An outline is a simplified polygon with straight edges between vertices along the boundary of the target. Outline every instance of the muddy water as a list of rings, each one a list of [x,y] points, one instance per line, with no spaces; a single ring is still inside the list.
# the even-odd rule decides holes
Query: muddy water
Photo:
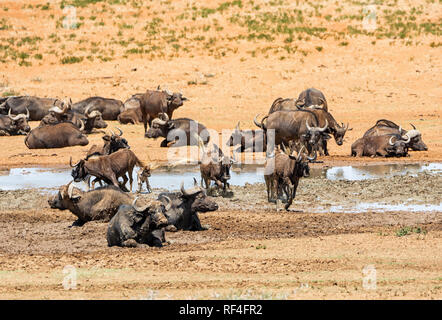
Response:
[[[295,201],[290,208],[296,211],[321,212],[346,212],[350,213],[367,212],[399,211],[418,212],[442,212],[442,164],[438,163],[424,164],[352,166],[313,169],[310,178],[301,179]],[[0,171],[0,196],[0,209],[10,207],[11,203],[16,203],[16,207],[32,206],[32,199],[42,193],[55,193],[59,186],[63,185],[72,180],[69,168],[54,169],[40,168],[23,168]],[[267,202],[262,167],[245,166],[231,169],[231,193],[225,197],[217,197],[220,208],[239,210],[275,210],[275,204]],[[195,177],[200,183],[200,176],[198,167],[193,167],[178,167],[170,171],[162,169],[155,170],[150,180],[155,193],[166,190],[177,190],[182,180],[186,187],[191,186]],[[86,183],[76,183],[79,188],[86,189]],[[137,189],[135,180],[133,190]]]

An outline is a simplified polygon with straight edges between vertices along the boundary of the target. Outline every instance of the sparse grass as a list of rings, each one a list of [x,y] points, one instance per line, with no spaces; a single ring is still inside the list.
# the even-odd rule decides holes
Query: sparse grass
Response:
[[[69,56],[62,58],[61,63],[64,64],[71,64],[78,63],[82,61],[83,61],[83,57]]]
[[[428,232],[424,229],[419,228],[421,227],[413,227],[405,226],[407,227],[403,227],[396,231],[396,236],[400,237],[412,234],[414,233],[419,234],[425,234]]]

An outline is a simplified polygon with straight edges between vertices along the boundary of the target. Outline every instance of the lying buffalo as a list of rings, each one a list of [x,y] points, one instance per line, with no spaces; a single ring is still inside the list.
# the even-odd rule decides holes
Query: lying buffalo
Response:
[[[119,207],[124,204],[130,204],[133,200],[131,196],[121,191],[120,189],[113,186],[108,186],[90,191],[84,192],[79,189],[74,187],[71,182],[68,184],[60,187],[58,194],[47,201],[52,209],[69,210],[78,218],[74,223],[73,226],[81,226],[88,221],[99,220],[109,221],[117,212]]]
[[[27,121],[29,118],[29,110],[26,114],[12,115],[10,110],[9,110],[8,116],[0,115],[0,136],[24,135],[26,135],[31,130],[29,125]]]
[[[86,136],[82,132],[82,127],[80,129],[71,123],[67,122],[65,123],[61,123],[51,126],[46,126],[38,127],[30,131],[24,141],[26,146],[30,149],[39,149],[60,148],[79,145],[84,146],[88,144],[89,142]]]
[[[364,137],[369,136],[376,136],[388,134],[397,134],[401,136],[403,140],[407,140],[410,138],[409,142],[407,143],[407,147],[415,151],[427,151],[428,149],[427,145],[423,142],[421,133],[416,128],[413,124],[410,124],[413,129],[409,131],[404,130],[404,129],[393,122],[389,120],[382,119],[377,121],[375,125],[365,132]]]
[[[394,156],[399,157],[407,155],[408,151],[407,143],[409,143],[410,139],[409,137],[404,141],[400,135],[383,135],[381,136],[366,136],[359,139],[354,142],[351,147],[351,155],[360,157],[363,156],[367,156],[374,157],[378,156],[385,157],[390,157]]]
[[[208,144],[210,137],[206,127],[203,124],[199,123],[194,120],[186,118],[180,118],[171,120],[167,114],[163,113],[160,118],[157,118],[152,121],[152,125],[146,133],[145,136],[149,138],[165,137],[160,146],[163,147],[176,147],[190,145],[198,145],[198,139],[195,138],[194,132],[201,138],[204,144]]]
[[[140,109],[139,108],[137,109],[132,109],[126,110],[121,113],[120,114],[117,119],[122,124],[138,124],[142,122],[142,114]]]
[[[166,90],[162,91],[156,90],[158,91],[147,90],[145,94],[141,97],[140,101],[140,105],[145,132],[147,135],[147,122],[151,128],[152,124],[152,121],[160,115],[160,114],[165,113],[168,119],[172,119],[173,112],[178,108],[184,104],[182,103],[188,99],[181,94],[183,93],[173,93]]]
[[[226,144],[228,146],[234,146],[239,145],[235,152],[244,152],[248,151],[255,152],[265,152],[267,147],[266,142],[266,136],[263,130],[240,130],[240,124],[238,121],[237,125],[228,140]]]
[[[160,230],[168,225],[168,221],[163,213],[170,208],[170,203],[166,206],[160,201],[152,201],[143,206],[137,206],[136,203],[138,198],[136,198],[131,205],[122,205],[109,223],[106,235],[108,246],[135,247],[146,245],[158,247],[162,247],[163,237]],[[160,231],[160,237],[158,237],[156,231]]]
[[[218,209],[218,205],[209,197],[208,198],[204,190],[198,186],[196,180],[194,180],[194,188],[185,189],[183,183],[181,185],[181,193],[161,193],[157,199],[161,201],[166,205],[171,204],[170,208],[165,213],[169,225],[168,230],[189,230],[194,231],[207,230],[209,226],[202,226],[197,212],[203,212],[215,211]]]
[[[124,110],[123,102],[119,100],[107,98],[99,97],[92,97],[85,99],[72,105],[72,110],[84,114],[86,110],[92,111],[96,110],[100,112],[103,119],[106,120],[117,120],[118,115]]]
[[[31,96],[13,96],[15,97],[10,97],[0,104],[0,114],[8,114],[10,109],[12,114],[22,114],[27,113],[27,110],[29,110],[29,120],[34,121],[39,121],[43,119],[43,117],[49,113],[49,109],[54,106],[58,106],[61,107],[62,101],[57,99],[47,98],[43,98]]]

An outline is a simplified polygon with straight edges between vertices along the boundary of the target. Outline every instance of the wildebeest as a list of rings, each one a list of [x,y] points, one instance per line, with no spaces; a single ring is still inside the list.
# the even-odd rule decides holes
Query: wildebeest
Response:
[[[342,122],[340,126],[338,123],[330,113],[324,109],[317,106],[310,106],[305,109],[312,112],[316,115],[318,120],[319,126],[323,126],[327,121],[327,129],[323,132],[333,135],[334,138],[337,145],[340,146],[343,144],[343,140],[345,135],[347,131],[352,130],[352,128],[349,128],[348,122],[346,125]],[[321,155],[324,154],[327,156],[329,155],[327,148],[327,136],[323,135],[323,139],[319,143]]]
[[[172,93],[166,90],[162,91],[156,90],[158,91],[147,90],[145,94],[141,97],[140,101],[140,105],[144,127],[145,133],[147,136],[147,122],[150,128],[152,125],[152,121],[164,112],[167,116],[167,119],[172,119],[173,112],[178,108],[184,104],[182,103],[188,99],[180,93]]]
[[[48,202],[51,208],[63,210],[70,210],[78,219],[74,222],[73,226],[81,226],[88,221],[99,220],[109,221],[117,212],[119,207],[124,204],[130,204],[133,200],[130,195],[113,186],[108,186],[85,192],[73,186],[72,181],[68,184],[60,187],[58,194],[48,200]]]
[[[288,201],[285,205],[285,210],[288,210],[296,195],[296,191],[299,183],[299,179],[303,177],[309,177],[310,172],[309,169],[308,162],[303,160],[304,156],[302,152],[304,148],[303,147],[297,155],[292,155],[292,152],[287,152],[283,143],[282,145],[283,152],[274,153],[267,158],[264,176],[266,184],[268,200],[269,202],[276,201],[277,210],[279,210],[278,205],[279,197],[283,190],[286,195]],[[312,161],[316,160],[316,151],[315,156],[311,158],[305,156],[305,160]]]
[[[70,160],[70,166],[73,167],[71,174],[75,182],[84,181],[89,175],[94,177],[98,180],[103,180],[106,184],[111,184],[117,187],[120,187],[127,192],[126,184],[129,179],[130,190],[132,190],[133,179],[132,175],[135,164],[141,167],[145,167],[145,166],[130,149],[121,149],[109,155],[97,156],[89,158],[86,160],[81,160],[74,165],[72,163],[72,157]],[[123,178],[123,181],[121,185],[118,181],[119,176]],[[126,175],[127,172],[128,178]]]
[[[370,136],[366,136],[359,139],[354,142],[351,147],[351,155],[360,157],[363,156],[367,156],[374,157],[378,156],[387,157],[397,156],[398,157],[402,156],[406,156],[408,151],[407,143],[409,143],[412,138],[408,137],[404,141],[400,135],[396,135],[392,135]]]
[[[104,143],[102,147],[93,144],[87,153],[86,160],[92,156],[108,155],[121,149],[130,148],[126,139],[122,138],[123,132],[120,128],[116,128],[121,132],[117,135],[112,130],[110,134],[105,134],[102,138]]]
[[[0,115],[0,136],[24,135],[26,135],[31,129],[27,122],[29,118],[29,111],[27,110],[26,114],[12,115],[10,109],[7,116]]]
[[[240,145],[236,150],[236,152],[243,152],[247,151],[256,152],[265,152],[267,147],[266,142],[266,136],[264,130],[240,130],[240,124],[238,121],[237,125],[228,140],[226,144],[228,146],[233,146]]]
[[[322,109],[323,109],[328,112],[328,107],[326,99],[324,95],[320,90],[314,88],[310,88],[301,92],[296,101],[296,105],[302,108],[307,107],[314,105],[318,106],[322,105]]]
[[[228,156],[224,155],[221,149],[214,145],[214,150],[208,152],[204,152],[200,163],[201,183],[202,187],[209,191],[210,187],[211,181],[214,181],[216,186],[220,189],[222,188],[224,195],[226,192],[226,190],[229,185],[228,181],[230,178],[230,169],[232,165],[235,161]],[[203,182],[204,182],[205,186],[204,188]]]
[[[92,113],[95,109],[101,113],[102,119],[107,120],[117,120],[118,115],[124,110],[123,102],[119,100],[108,98],[99,97],[95,96],[96,97],[91,97],[87,98],[72,105],[72,110],[84,114],[87,108]]]
[[[29,120],[34,121],[39,121],[43,119],[43,117],[49,113],[49,109],[55,105],[60,107],[63,102],[57,99],[47,98],[43,98],[32,96],[14,96],[10,97],[0,104],[0,114],[8,114],[9,110],[11,110],[11,113],[16,115],[19,114],[23,114],[27,112],[26,110],[29,110]]]
[[[39,149],[60,148],[79,145],[84,146],[88,144],[89,142],[86,136],[82,132],[82,128],[77,127],[71,123],[67,122],[49,126],[43,126],[35,128],[29,132],[24,141],[26,146],[30,149]]]
[[[146,184],[146,189],[148,193],[151,193],[152,192],[151,187],[149,182],[149,178],[151,175],[151,169],[150,165],[148,165],[144,167],[139,169],[137,173],[137,180],[138,186],[137,193],[140,193],[142,189],[142,185],[145,184]]]
[[[401,136],[403,140],[408,140],[409,137],[411,140],[407,143],[407,147],[415,151],[427,151],[428,149],[427,145],[423,142],[421,133],[414,125],[410,123],[413,129],[408,131],[404,130],[404,129],[393,122],[389,120],[382,119],[377,121],[375,125],[369,129],[364,133],[364,137],[369,136],[376,136],[388,134],[397,134]]]
[[[162,247],[162,238],[156,236],[155,231],[159,231],[168,225],[168,220],[163,213],[170,208],[171,204],[165,205],[160,201],[154,200],[143,206],[136,205],[137,197],[131,205],[122,205],[109,223],[106,236],[108,246],[135,247],[146,245],[158,247]]]
[[[327,118],[324,126],[320,128],[318,118],[311,110],[298,110],[296,111],[276,111],[264,117],[259,124],[257,120],[257,116],[255,116],[254,121],[255,125],[259,127],[265,131],[267,136],[267,153],[274,151],[272,146],[270,151],[269,148],[271,142],[268,135],[270,130],[274,130],[274,145],[281,145],[283,142],[287,145],[291,145],[294,143],[299,143],[306,146],[306,147],[310,155],[314,149],[315,151],[320,140],[329,137],[325,132],[328,126]],[[267,119],[266,124],[263,122]]]
[[[202,226],[197,212],[205,213],[203,212],[215,211],[218,209],[218,205],[209,197],[208,197],[203,189],[199,186],[194,178],[194,187],[185,189],[183,183],[181,183],[181,192],[175,193],[162,193],[158,196],[158,200],[162,201],[166,205],[171,203],[170,209],[165,212],[166,217],[168,220],[169,227],[173,226],[173,229],[194,231],[207,230],[208,226]]]
[[[163,113],[160,117],[153,120],[151,126],[145,136],[149,138],[165,137],[160,146],[163,147],[176,147],[190,145],[198,145],[198,139],[195,138],[195,133],[202,139],[204,144],[208,143],[210,139],[209,133],[204,125],[194,120],[187,118],[180,118],[171,120],[167,114]]]

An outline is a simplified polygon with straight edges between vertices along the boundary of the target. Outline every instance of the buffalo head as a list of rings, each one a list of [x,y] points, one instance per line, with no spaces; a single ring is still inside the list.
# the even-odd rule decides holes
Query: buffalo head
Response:
[[[183,198],[191,203],[190,207],[192,212],[204,212],[215,211],[219,208],[215,201],[212,200],[212,198],[207,196],[203,188],[199,187],[195,179],[194,180],[194,187],[187,189],[184,188],[184,184],[182,181],[180,190]]]
[[[302,139],[312,146],[317,145],[321,138],[324,139],[328,139],[329,137],[326,133],[326,131],[328,127],[328,122],[326,118],[325,122],[325,126],[323,127],[309,126],[307,119],[305,123],[307,130],[303,135],[302,133]]]
[[[410,140],[407,144],[408,147],[415,151],[427,151],[428,149],[427,145],[423,142],[421,133],[416,128],[413,124],[409,124],[413,127],[413,130],[408,131],[402,138],[404,139],[405,138],[406,139],[410,138]]]
[[[25,116],[25,114],[13,115],[11,115],[11,109],[9,109],[8,116],[10,118],[11,122],[11,130],[16,132],[19,134],[23,134],[25,135],[31,130],[29,125],[28,124],[27,120],[29,119],[29,111],[30,110],[26,109],[27,112]]]
[[[110,154],[120,149],[126,149],[124,148],[130,149],[130,145],[129,147],[128,142],[125,138],[122,138],[123,132],[120,128],[117,127],[120,133],[117,135],[112,130],[110,135],[108,134],[104,135],[102,138],[104,141],[105,145],[105,149],[109,148],[109,154]]]
[[[173,121],[169,120],[168,114],[162,113],[159,118],[154,119],[151,126],[145,135],[148,138],[155,138],[162,137],[166,138],[169,131],[174,128],[175,125]]]

